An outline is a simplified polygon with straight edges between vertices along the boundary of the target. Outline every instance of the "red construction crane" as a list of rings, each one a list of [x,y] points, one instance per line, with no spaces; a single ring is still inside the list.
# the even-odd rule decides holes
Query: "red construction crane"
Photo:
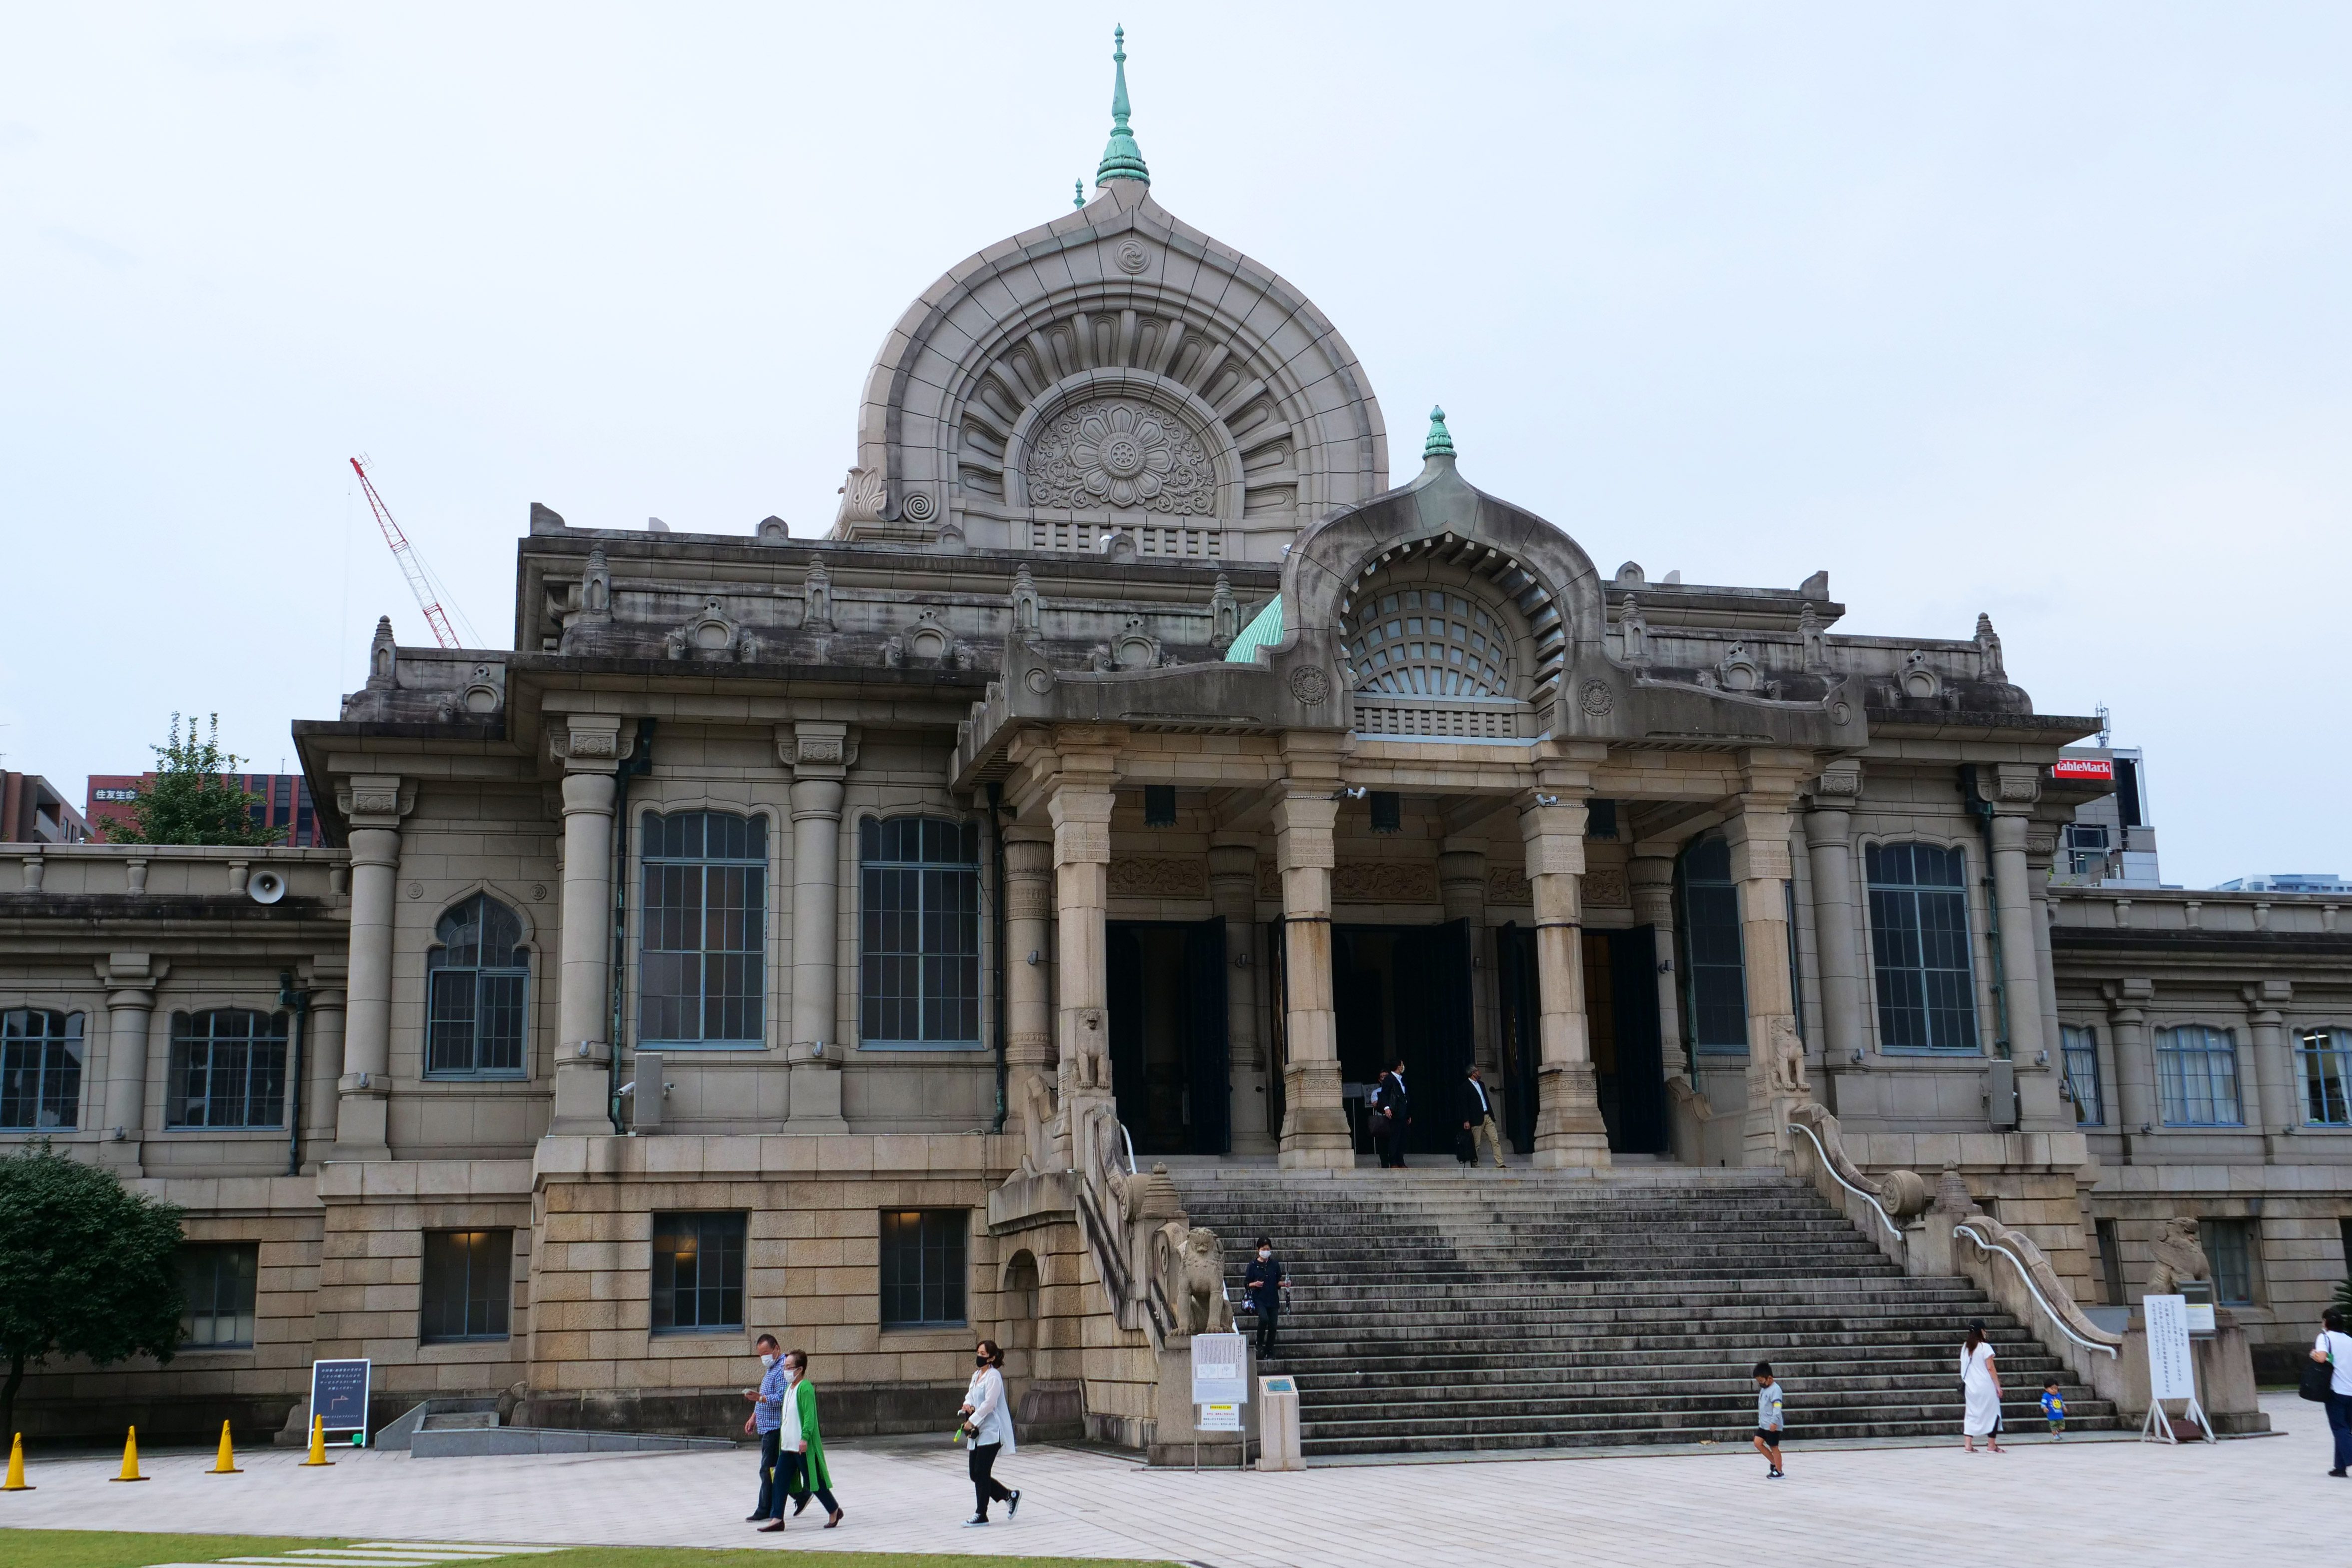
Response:
[[[462,646],[437,599],[422,562],[402,532],[373,483],[360,457],[349,459],[394,556],[400,565],[425,617],[441,648],[456,648]]]

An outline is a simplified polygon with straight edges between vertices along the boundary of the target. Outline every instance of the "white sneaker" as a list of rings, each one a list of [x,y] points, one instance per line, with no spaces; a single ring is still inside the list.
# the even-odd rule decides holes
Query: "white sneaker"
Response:
[[[990,1525],[991,1521],[984,1517],[976,1515],[963,1521],[964,1527],[979,1527]]]

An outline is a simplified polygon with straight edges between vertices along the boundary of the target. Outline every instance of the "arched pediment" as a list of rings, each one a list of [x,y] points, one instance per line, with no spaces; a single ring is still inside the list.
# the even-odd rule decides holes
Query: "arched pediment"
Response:
[[[894,327],[870,374],[859,419],[858,466],[845,489],[836,537],[921,544],[952,530],[975,549],[1092,551],[1115,529],[1130,534],[1141,557],[1276,561],[1306,521],[1371,498],[1386,485],[1385,428],[1367,379],[1343,339],[1302,294],[1271,271],[1174,219],[1137,179],[1112,179],[1091,204],[970,258],[929,289]]]

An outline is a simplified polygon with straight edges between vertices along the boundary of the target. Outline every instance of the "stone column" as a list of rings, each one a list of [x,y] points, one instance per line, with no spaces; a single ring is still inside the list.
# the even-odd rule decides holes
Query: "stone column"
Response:
[[[342,1070],[346,1028],[346,954],[320,955],[303,966],[300,978],[310,992],[309,1032],[305,1049],[301,1150],[303,1172],[312,1174],[328,1155],[336,1135],[338,1112],[337,1082]]]
[[[333,1159],[347,1161],[388,1159],[387,1116],[389,1043],[394,897],[400,853],[399,822],[414,804],[414,786],[391,776],[354,776],[339,790],[339,800],[350,826],[348,837],[352,878],[347,1017]]]
[[[1791,875],[1790,834],[1795,786],[1806,770],[1806,760],[1793,753],[1751,753],[1742,769],[1748,787],[1738,796],[1738,810],[1727,826],[1731,873],[1739,904],[1749,1058],[1747,1070],[1748,1110],[1743,1131],[1744,1163],[1752,1166],[1781,1165],[1788,1155],[1788,1111],[1812,1097],[1795,1018],[1792,991],[1787,887]]]
[[[2040,792],[2039,771],[2031,764],[2007,764],[1979,771],[1979,789],[1992,808],[1990,867],[1998,906],[1997,920],[2006,1016],[2011,1058],[2021,1067],[2034,1062],[2044,1048],[2038,945],[2032,925],[2034,908],[2028,883],[2026,843],[2030,815]]]
[[[1213,909],[1224,921],[1231,1146],[1235,1154],[1260,1154],[1276,1150],[1276,1130],[1268,1126],[1267,1068],[1259,1044],[1255,973],[1257,847],[1255,834],[1245,837],[1211,845],[1208,859]]]
[[[1285,1070],[1285,1121],[1281,1130],[1279,1161],[1286,1168],[1353,1168],[1354,1153],[1341,1100],[1332,986],[1331,894],[1338,781],[1336,755],[1302,752],[1291,758],[1292,770],[1274,806],[1276,862],[1282,883],[1286,995],[1283,999],[1288,1057]]]
[[[1054,836],[1043,828],[1016,822],[1007,826],[1004,848],[1007,886],[1003,891],[1006,911],[1007,1038],[1009,1130],[1032,1131],[1032,1111],[1051,1116],[1055,1062],[1053,1001],[1049,980],[1053,966],[1052,921],[1055,910]]]
[[[617,714],[568,715],[556,746],[568,769],[562,783],[563,807],[562,914],[559,964],[559,1013],[550,1133],[562,1135],[612,1135],[613,989],[613,855],[617,764],[634,749],[634,738]]]
[[[852,728],[841,722],[803,721],[777,728],[777,744],[793,776],[790,795],[793,832],[792,992],[787,1052],[790,1074],[788,1131],[798,1134],[848,1131],[841,1109],[842,1051],[838,1019],[840,834],[847,768],[855,762],[856,739]]]
[[[2250,1012],[2251,1049],[2247,1054],[2255,1080],[2252,1096],[2241,1089],[2247,1125],[2259,1128],[2267,1135],[2266,1145],[2301,1125],[2300,1088],[2296,1076],[2297,1063],[2285,1037],[2281,1009],[2292,1000],[2293,983],[2280,979],[2242,985],[2242,994]]]
[[[1674,861],[1671,857],[1636,854],[1629,861],[1629,886],[1636,924],[1654,927],[1655,944],[1654,961],[1660,1031],[1662,1075],[1669,1079],[1688,1074],[1679,1020],[1679,988],[1674,964],[1675,947],[1673,893]]]
[[[1860,763],[1846,761],[1828,767],[1814,785],[1811,808],[1804,816],[1822,986],[1823,1045],[1827,1065],[1843,1067],[1860,1063],[1866,1050],[1865,987],[1861,934],[1863,915],[1852,850],[1851,807],[1859,797]]]
[[[1580,879],[1585,867],[1586,788],[1548,784],[1520,809],[1520,824],[1534,904],[1540,1039],[1534,1162],[1538,1168],[1605,1167],[1611,1163],[1605,1124],[1599,1110],[1596,1076],[1591,1054],[1581,945]]]
[[[2153,982],[2145,978],[2127,978],[2103,984],[2108,1007],[2119,1115],[2116,1127],[2124,1134],[2125,1163],[2130,1163],[2133,1142],[2146,1130],[2153,1130],[2158,1120],[2158,1100],[2155,1082],[2153,1056],[2145,1020],[2145,1006],[2153,999]]]
[[[1055,834],[1058,1064],[1062,1106],[1066,1111],[1081,1100],[1109,1100],[1113,1093],[1108,1032],[1106,910],[1110,817],[1113,810],[1116,757],[1108,751],[1071,750],[1061,755],[1062,771],[1049,783],[1048,814]]]
[[[2036,1057],[2019,1063],[2021,1131],[2074,1131],[2076,1124],[2074,1106],[2060,1095],[2063,1080],[2063,1036],[2058,1012],[2051,934],[2053,911],[2049,883],[2058,836],[2046,823],[2031,823],[2025,838],[2025,869],[2030,902],[2029,925],[2035,947],[2037,981],[2035,994],[2042,1043]]]
[[[1492,972],[1491,936],[1486,915],[1488,868],[1486,839],[1450,836],[1442,841],[1438,862],[1442,909],[1445,921],[1468,921],[1473,1027],[1472,1059],[1482,1067],[1487,1092],[1499,1105],[1497,1088],[1500,1079],[1494,1020],[1494,988],[1477,983],[1477,974]],[[1508,1124],[1498,1116],[1498,1125]]]
[[[145,1127],[151,1036],[157,984],[169,973],[170,964],[143,952],[115,952],[96,965],[97,977],[108,989],[107,1069],[98,1163],[124,1176],[142,1174],[142,1148]]]

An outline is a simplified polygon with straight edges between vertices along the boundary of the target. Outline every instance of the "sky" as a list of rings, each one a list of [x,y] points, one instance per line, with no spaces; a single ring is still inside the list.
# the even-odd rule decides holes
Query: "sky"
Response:
[[[2352,872],[2343,605],[2352,551],[2352,11],[2340,5],[670,5],[40,6],[12,0],[0,30],[0,765],[46,774],[79,800],[86,773],[140,771],[176,710],[219,714],[223,741],[263,770],[291,763],[290,720],[335,717],[380,614],[405,644],[432,640],[351,477],[355,453],[483,646],[512,645],[515,548],[535,500],[584,526],[748,534],[770,512],[810,538],[829,527],[866,367],[905,305],[968,253],[1064,212],[1107,132],[1111,26],[1127,25],[1135,130],[1164,206],[1281,273],[1318,302],[1368,369],[1405,479],[1428,406],[1444,403],[1469,479],[1559,523],[1607,570],[1624,559],[1695,582],[1790,587],[1826,566],[1849,633],[1965,638],[1986,611],[2042,712],[2112,711],[2116,744],[2143,747],[2167,880],[2192,886],[2280,869]]]

